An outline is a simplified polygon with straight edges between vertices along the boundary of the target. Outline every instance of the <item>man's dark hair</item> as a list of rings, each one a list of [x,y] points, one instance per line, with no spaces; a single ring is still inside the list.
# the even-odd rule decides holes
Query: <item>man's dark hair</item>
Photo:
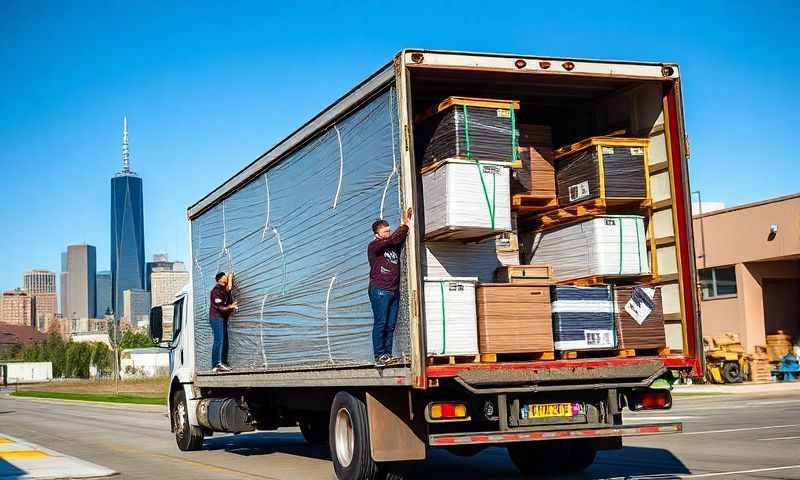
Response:
[[[215,281],[219,281],[222,277],[226,275],[225,272],[220,272],[215,275]]]
[[[373,233],[377,234],[379,228],[386,226],[389,226],[388,222],[387,222],[383,219],[379,219],[372,223],[372,229]]]

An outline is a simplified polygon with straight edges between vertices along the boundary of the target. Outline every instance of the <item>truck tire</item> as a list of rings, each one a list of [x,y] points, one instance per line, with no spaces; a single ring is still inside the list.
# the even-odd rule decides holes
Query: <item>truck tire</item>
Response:
[[[364,401],[347,392],[338,392],[333,399],[329,422],[329,443],[332,460],[337,480],[377,480],[379,473],[378,464],[371,457],[367,411]]]
[[[182,451],[197,451],[203,448],[204,431],[199,427],[193,426],[189,423],[188,406],[183,389],[179,389],[173,396],[173,410],[172,414],[174,431],[178,448]]]
[[[741,383],[743,380],[741,369],[738,363],[734,362],[727,362],[723,364],[722,372],[722,376],[725,383]]]
[[[586,440],[577,440],[570,445],[570,449],[567,461],[564,466],[563,471],[573,473],[578,473],[583,471],[590,467],[595,460],[597,451],[595,447]]]
[[[325,414],[319,413],[314,413],[302,417],[299,422],[299,426],[302,434],[307,442],[312,445],[321,445],[326,444],[329,440],[329,419]]]
[[[545,442],[512,443],[507,446],[507,450],[512,461],[522,474],[527,476],[532,475],[552,474],[562,471],[568,459],[568,446],[564,442],[554,441],[549,441]]]

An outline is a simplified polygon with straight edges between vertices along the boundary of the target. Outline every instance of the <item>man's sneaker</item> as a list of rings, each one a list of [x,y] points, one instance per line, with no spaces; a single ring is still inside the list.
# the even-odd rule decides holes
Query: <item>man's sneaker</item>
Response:
[[[220,372],[218,367],[213,367],[211,371],[211,372],[215,374]]]
[[[217,369],[220,371],[225,372],[229,372],[232,370],[231,367],[230,367],[223,363],[221,363],[217,365]]]

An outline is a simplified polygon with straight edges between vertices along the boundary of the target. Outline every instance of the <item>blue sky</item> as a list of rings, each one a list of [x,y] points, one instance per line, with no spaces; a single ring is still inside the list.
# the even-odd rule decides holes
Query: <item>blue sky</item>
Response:
[[[334,2],[305,2],[303,8],[265,2],[56,2],[7,0],[0,3],[0,161],[0,189],[5,199],[0,215],[1,235],[0,290],[19,286],[23,270],[35,268],[59,269],[59,253],[67,244],[87,242],[97,247],[99,269],[109,268],[109,178],[120,168],[122,115],[128,113],[132,166],[144,179],[146,255],[167,251],[172,258],[187,259],[188,231],[184,209],[391,58],[402,47],[416,47],[596,58],[679,62],[682,68],[687,130],[691,141],[691,183],[705,198],[732,205],[800,191],[800,175],[796,166],[795,126],[800,104],[795,88],[800,68],[796,18],[800,11],[794,2],[637,2],[625,3],[565,2],[444,2],[358,2],[351,6]]]

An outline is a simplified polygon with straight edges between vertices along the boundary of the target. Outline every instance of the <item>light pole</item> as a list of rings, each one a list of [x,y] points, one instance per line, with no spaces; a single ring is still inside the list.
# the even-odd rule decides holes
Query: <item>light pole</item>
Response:
[[[106,311],[106,316],[107,317],[113,332],[113,338],[112,342],[113,346],[114,364],[114,373],[115,395],[119,396],[119,362],[118,351],[119,353],[118,340],[117,323],[110,306]]]

